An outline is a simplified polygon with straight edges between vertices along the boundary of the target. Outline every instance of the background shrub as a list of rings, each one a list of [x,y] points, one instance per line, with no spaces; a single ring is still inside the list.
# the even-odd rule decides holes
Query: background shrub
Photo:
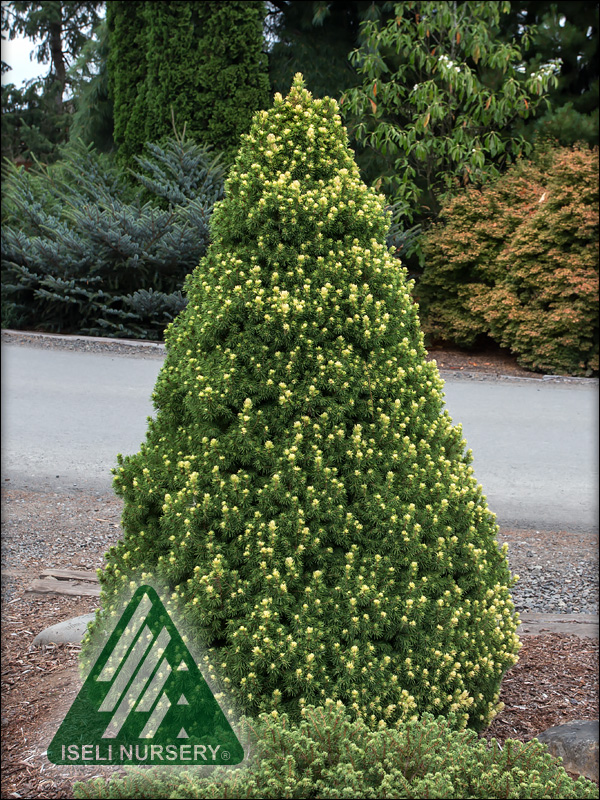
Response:
[[[136,158],[139,172],[133,174],[134,186],[109,158],[80,143],[66,148],[62,161],[51,167],[40,166],[30,172],[7,164],[2,244],[3,326],[44,331],[160,339],[164,328],[186,304],[180,290],[185,277],[198,263],[208,247],[208,223],[213,205],[223,194],[223,171],[219,158],[190,140],[171,138],[163,147],[148,143],[145,156]]]
[[[547,149],[535,161],[518,163],[503,177],[480,190],[468,189],[449,203],[441,213],[442,222],[432,227],[422,238],[427,266],[417,290],[424,330],[433,338],[471,347],[483,333],[516,354],[521,365],[537,371],[585,376],[598,373],[598,151],[583,147]]]
[[[584,777],[574,781],[537,740],[526,743],[507,740],[502,749],[493,739],[490,746],[472,731],[455,731],[453,719],[434,718],[429,714],[396,726],[370,730],[362,720],[351,721],[342,705],[330,703],[324,707],[304,709],[300,725],[291,724],[286,715],[264,714],[257,720],[244,720],[242,726],[253,754],[249,765],[238,768],[216,768],[212,774],[198,770],[183,771],[154,769],[133,771],[126,778],[99,778],[74,784],[74,797],[79,798],[282,798],[464,798],[598,798],[598,787]]]

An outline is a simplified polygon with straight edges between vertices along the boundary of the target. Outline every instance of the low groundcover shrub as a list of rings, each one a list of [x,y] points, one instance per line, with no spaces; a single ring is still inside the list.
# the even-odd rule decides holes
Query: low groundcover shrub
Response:
[[[584,777],[574,781],[548,752],[546,746],[535,740],[528,743],[507,740],[501,748],[494,739],[489,745],[472,731],[457,731],[452,717],[435,719],[429,714],[392,727],[381,726],[371,731],[362,720],[351,720],[341,703],[330,703],[323,707],[305,707],[300,725],[291,724],[286,715],[263,714],[256,720],[243,720],[246,745],[252,752],[251,763],[237,768],[216,767],[213,771],[150,768],[133,771],[125,777],[98,778],[74,784],[74,797],[79,798],[333,798],[563,798],[598,798],[598,787]]]

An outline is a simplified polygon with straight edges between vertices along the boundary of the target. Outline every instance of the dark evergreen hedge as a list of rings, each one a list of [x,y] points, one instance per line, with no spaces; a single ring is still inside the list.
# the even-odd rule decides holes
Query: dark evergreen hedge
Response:
[[[267,107],[269,100],[267,57],[263,50],[264,3],[253,0],[246,2],[187,2],[182,0],[137,2],[130,0],[115,0],[107,5],[110,50],[109,61],[110,90],[114,105],[114,135],[121,163],[131,166],[132,157],[139,154],[145,141],[160,141],[171,133],[173,120],[179,130],[186,129],[197,141],[214,147],[230,159],[239,147],[240,136],[248,130],[254,111]]]

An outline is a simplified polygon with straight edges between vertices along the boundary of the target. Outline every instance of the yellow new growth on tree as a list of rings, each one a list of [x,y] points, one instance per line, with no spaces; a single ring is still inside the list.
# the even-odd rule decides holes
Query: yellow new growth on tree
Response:
[[[109,552],[101,579],[103,608],[85,648],[88,654],[120,590],[131,581],[156,579],[167,583],[206,657],[201,667],[238,711],[250,714],[275,710],[298,717],[303,706],[340,700],[371,727],[396,724],[426,710],[438,716],[453,711],[458,724],[483,729],[499,708],[498,694],[502,674],[516,662],[519,645],[506,552],[496,544],[497,525],[471,467],[471,452],[444,407],[442,383],[435,362],[428,362],[406,272],[386,248],[387,218],[382,197],[362,183],[334,100],[314,100],[298,74],[287,98],[276,94],[272,109],[257,113],[227,180],[225,199],[216,206],[211,221],[212,242],[206,256],[187,281],[188,306],[166,332],[168,353],[154,392],[156,415],[138,454],[120,459],[114,486],[124,500],[123,541]]]

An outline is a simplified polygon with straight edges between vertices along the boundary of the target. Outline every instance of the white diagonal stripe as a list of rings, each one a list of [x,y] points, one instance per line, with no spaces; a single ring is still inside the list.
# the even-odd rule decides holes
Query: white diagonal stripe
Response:
[[[152,633],[146,624],[141,632],[130,653],[120,670],[104,700],[98,710],[102,712],[107,711],[112,711],[115,707],[146,651],[152,639]]]
[[[136,637],[139,630],[146,619],[148,614],[152,607],[152,603],[147,593],[145,593],[139,603],[137,608],[130,621],[127,627],[119,639],[100,674],[97,678],[98,681],[107,681],[111,680],[118,669],[129,647]]]
[[[171,638],[166,628],[163,627],[159,635],[154,641],[151,648],[131,684],[121,700],[117,709],[105,731],[102,738],[115,738],[118,734],[139,697]]]
[[[140,738],[153,738],[166,714],[171,705],[166,693],[163,693],[160,699],[140,735]]]
[[[172,669],[166,659],[163,659],[150,684],[147,688],[136,709],[139,712],[147,712],[151,710]]]

